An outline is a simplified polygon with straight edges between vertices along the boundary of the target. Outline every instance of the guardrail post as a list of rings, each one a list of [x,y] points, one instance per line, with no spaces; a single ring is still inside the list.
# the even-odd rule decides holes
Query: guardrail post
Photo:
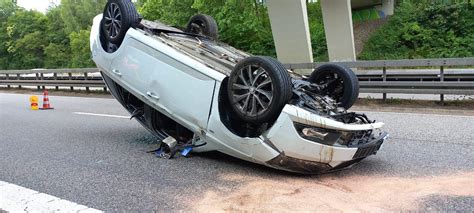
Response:
[[[69,79],[70,80],[72,80],[72,73],[68,73]],[[74,89],[73,85],[72,87],[71,85],[70,90],[73,91]]]
[[[39,79],[39,74],[37,73],[35,73],[36,78],[35,78],[37,82]],[[37,86],[37,90],[41,90],[41,86]]]
[[[383,79],[383,82],[386,82],[387,80],[387,75],[386,68],[384,65],[383,70],[383,77],[382,75]],[[383,101],[386,101],[387,95],[387,93],[383,93]]]
[[[84,73],[85,81],[87,81],[88,76],[87,72]],[[86,92],[89,93],[89,87],[86,86]]]
[[[440,82],[444,82],[444,66],[441,66],[440,69]],[[444,94],[440,94],[440,102],[443,106],[444,104]]]
[[[20,74],[17,74],[17,80],[20,80]],[[18,88],[21,89],[23,87],[20,85],[18,85]]]
[[[9,74],[6,74],[6,79],[8,82],[9,78]],[[10,85],[7,85],[7,88],[10,88]]]
[[[41,81],[45,80],[44,79],[44,73],[41,73],[40,75],[41,77]],[[45,90],[45,86],[42,86],[42,89]]]
[[[54,80],[58,80],[57,77],[57,73],[55,73],[53,74]],[[59,90],[59,86],[56,86],[55,89],[58,90]]]

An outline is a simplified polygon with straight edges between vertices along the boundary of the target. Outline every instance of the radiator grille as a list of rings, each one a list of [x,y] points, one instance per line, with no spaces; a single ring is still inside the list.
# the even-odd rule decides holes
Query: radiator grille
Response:
[[[374,154],[380,149],[381,145],[381,143],[377,143],[372,146],[364,147],[360,147],[357,151],[353,158],[354,159],[356,159],[366,157],[370,155]]]

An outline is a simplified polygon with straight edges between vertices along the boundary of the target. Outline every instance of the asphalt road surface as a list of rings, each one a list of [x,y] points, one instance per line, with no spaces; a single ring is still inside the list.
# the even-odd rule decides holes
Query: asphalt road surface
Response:
[[[180,157],[170,160],[161,159],[146,152],[158,148],[155,138],[135,121],[127,119],[128,115],[114,99],[62,97],[50,97],[50,102],[55,109],[50,111],[33,111],[29,109],[28,95],[0,93],[0,180],[31,189],[100,210],[110,211],[231,210],[275,210],[279,211],[312,210],[357,210],[368,211],[391,210],[424,210],[445,211],[450,210],[470,212],[474,211],[474,116],[419,114],[387,112],[365,112],[372,118],[386,123],[385,129],[392,136],[378,154],[370,157],[349,169],[330,174],[309,176],[297,175],[260,166],[214,152],[194,155],[189,158]]]

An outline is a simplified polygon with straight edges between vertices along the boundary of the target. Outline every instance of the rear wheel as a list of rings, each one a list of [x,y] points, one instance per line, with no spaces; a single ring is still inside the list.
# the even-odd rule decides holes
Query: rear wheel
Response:
[[[325,64],[316,68],[312,73],[308,80],[313,83],[317,84],[325,87],[322,91],[322,95],[326,95],[336,100],[339,104],[339,106],[349,109],[353,105],[357,99],[359,94],[359,84],[358,79],[354,72],[350,69],[346,67],[340,65],[334,64]]]
[[[188,23],[185,32],[208,37],[214,40],[218,40],[218,26],[214,18],[208,15],[202,14],[198,14],[191,17],[191,18]]]
[[[270,122],[280,114],[283,107],[290,99],[292,95],[292,90],[291,79],[287,71],[280,62],[270,57],[255,56],[257,57],[249,57],[244,59],[237,64],[230,75],[227,87],[227,92],[230,104],[236,115],[245,122],[254,123],[261,123]]]
[[[105,38],[105,42],[107,42],[106,49],[107,52],[112,52],[116,51],[122,42],[128,29],[135,26],[140,22],[140,18],[133,3],[129,0],[109,0],[106,5],[104,9],[103,16],[101,23],[101,32]]]

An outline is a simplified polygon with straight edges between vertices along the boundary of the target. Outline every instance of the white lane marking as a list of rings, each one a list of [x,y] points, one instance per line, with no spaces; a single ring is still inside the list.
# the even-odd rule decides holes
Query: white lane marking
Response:
[[[359,111],[357,112],[366,113],[372,113],[387,114],[391,114],[408,115],[426,116],[432,116],[447,117],[451,117],[468,118],[474,118],[474,116],[462,115],[457,115],[443,114],[439,114],[421,113],[412,113],[406,112],[408,113],[400,112],[376,111]]]
[[[56,197],[13,184],[6,182],[0,181],[0,209],[9,212],[57,212],[55,211],[64,212],[102,212],[102,211],[95,209]]]
[[[83,115],[95,116],[104,117],[121,118],[131,119],[130,118],[130,116],[113,115],[107,114],[98,114],[94,113],[78,112],[73,112],[74,114]]]

